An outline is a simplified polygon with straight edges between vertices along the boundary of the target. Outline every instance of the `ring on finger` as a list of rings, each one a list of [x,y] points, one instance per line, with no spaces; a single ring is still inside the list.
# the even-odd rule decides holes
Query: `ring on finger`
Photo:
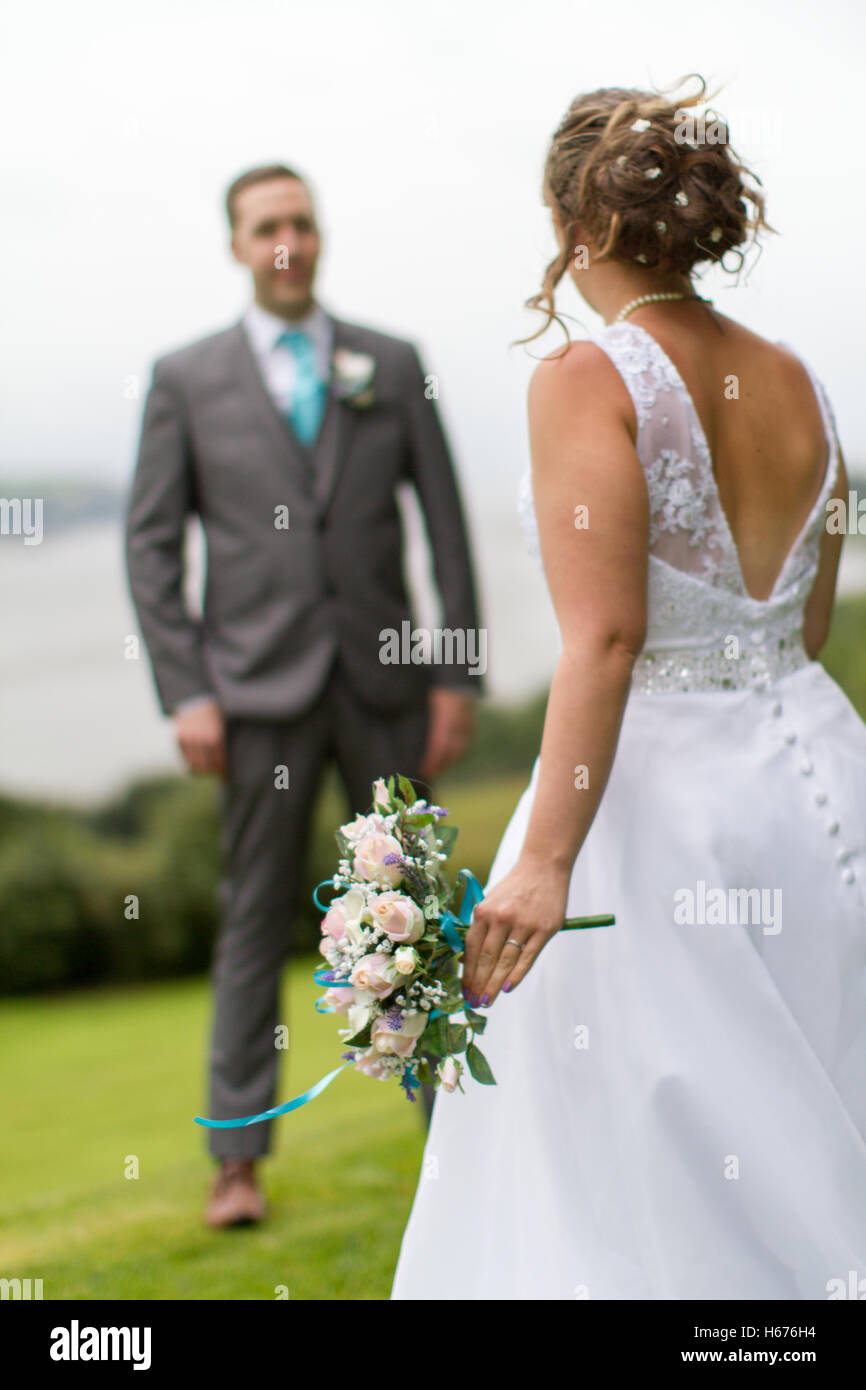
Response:
[[[504,944],[508,944],[513,945],[517,947],[522,950],[523,948],[523,943],[520,942],[513,938],[507,938]]]

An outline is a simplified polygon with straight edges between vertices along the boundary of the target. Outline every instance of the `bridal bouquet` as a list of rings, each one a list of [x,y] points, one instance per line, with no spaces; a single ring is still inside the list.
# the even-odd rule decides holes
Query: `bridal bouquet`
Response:
[[[466,1068],[481,1084],[496,1084],[492,1072],[474,1038],[485,1030],[487,1019],[464,1003],[457,972],[474,906],[484,898],[480,883],[467,868],[457,876],[465,880],[463,899],[456,914],[451,907],[456,890],[442,869],[458,834],[457,827],[440,825],[448,810],[418,798],[410,781],[402,775],[373,783],[373,811],[339,827],[335,834],[342,856],[335,876],[317,885],[312,898],[323,913],[321,951],[329,968],[315,971],[315,982],[328,988],[315,1005],[319,1012],[343,1014],[348,1024],[339,1031],[345,1046],[341,1064],[296,1098],[261,1113],[227,1120],[195,1117],[195,1123],[211,1128],[239,1128],[267,1121],[300,1108],[320,1095],[341,1071],[350,1066],[379,1080],[397,1078],[411,1101],[422,1081],[453,1092]],[[562,930],[613,924],[613,915],[567,918]],[[326,884],[342,891],[325,906],[319,900],[319,892]],[[465,1022],[450,1017],[460,1011]]]
[[[410,781],[402,775],[373,783],[373,811],[339,827],[335,834],[342,857],[333,879],[323,881],[342,891],[325,908],[314,891],[314,901],[324,913],[320,951],[330,968],[316,971],[314,980],[329,987],[316,1004],[318,1011],[344,1014],[348,1024],[339,1030],[347,1049],[341,1057],[364,1074],[383,1080],[397,1078],[410,1100],[422,1080],[450,1091],[463,1088],[460,1079],[466,1067],[480,1084],[496,1084],[492,1072],[475,1038],[484,1032],[487,1017],[469,1008],[462,996],[457,968],[473,907],[484,896],[475,876],[463,868],[458,875],[466,880],[463,902],[457,915],[450,909],[456,890],[442,869],[457,837],[457,828],[440,824],[448,811],[417,797]],[[567,919],[566,927],[606,925],[614,920],[611,916]],[[460,1010],[463,1023],[450,1018]]]

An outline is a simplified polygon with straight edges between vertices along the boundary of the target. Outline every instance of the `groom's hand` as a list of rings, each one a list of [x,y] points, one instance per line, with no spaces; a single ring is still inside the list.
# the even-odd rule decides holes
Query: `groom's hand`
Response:
[[[187,708],[176,711],[173,717],[177,741],[188,767],[192,772],[201,774],[214,772],[225,777],[225,728],[223,716],[219,706],[215,700],[203,699]]]
[[[443,770],[463,756],[472,738],[475,728],[475,698],[455,689],[436,687],[429,692],[430,721],[426,748],[418,774],[421,779],[428,782],[433,781]]]

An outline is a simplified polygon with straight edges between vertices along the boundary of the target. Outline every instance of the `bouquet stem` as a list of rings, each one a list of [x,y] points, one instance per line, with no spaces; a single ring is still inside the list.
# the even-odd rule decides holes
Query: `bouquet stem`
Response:
[[[611,925],[615,924],[615,916],[612,914],[602,914],[593,916],[584,916],[570,917],[566,918],[562,930],[584,928]]]

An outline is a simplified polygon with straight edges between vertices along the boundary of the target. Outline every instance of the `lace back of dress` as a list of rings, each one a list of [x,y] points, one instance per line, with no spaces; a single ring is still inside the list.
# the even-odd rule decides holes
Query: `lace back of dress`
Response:
[[[649,502],[649,563],[646,642],[633,670],[632,689],[646,694],[762,687],[809,662],[802,640],[804,606],[816,578],[827,503],[838,475],[839,455],[832,414],[822,385],[807,366],[821,408],[828,444],[828,466],[816,501],[766,601],[752,597],[745,587],[735,543],[719,498],[710,454],[697,412],[678,370],[653,337],[633,324],[624,323],[607,327],[596,340],[618,370],[634,402],[638,426],[636,446],[645,476]],[[529,468],[519,483],[518,510],[530,550],[542,567]]]
[[[731,538],[712,475],[712,464],[699,422],[681,379],[649,335],[634,332],[629,324],[610,327],[598,343],[609,353],[630,391],[638,419],[638,451],[646,477],[650,507],[649,536],[650,553],[671,567],[709,583],[737,589],[739,577],[735,553],[731,554]]]
[[[807,367],[819,399],[831,455],[823,483],[809,517],[786,560],[768,599],[753,598],[745,587],[735,543],[720,501],[708,447],[695,407],[675,365],[651,335],[626,322],[608,327],[597,340],[619,371],[633,399],[638,422],[637,451],[645,474],[649,501],[649,537],[648,636],[633,673],[633,688],[642,693],[719,690],[765,686],[809,661],[802,642],[803,610],[817,572],[826,501],[834,482],[835,433],[824,389]]]

